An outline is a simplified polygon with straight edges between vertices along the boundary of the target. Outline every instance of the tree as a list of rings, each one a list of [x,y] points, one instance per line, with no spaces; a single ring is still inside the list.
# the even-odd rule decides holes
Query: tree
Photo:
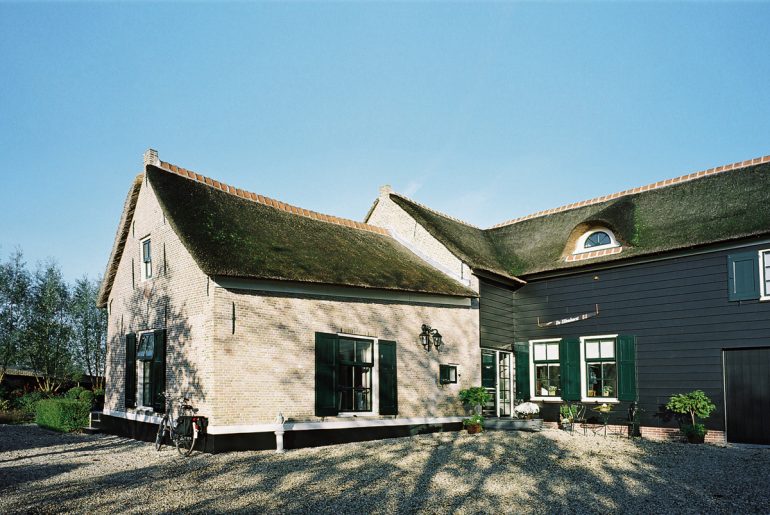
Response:
[[[25,364],[37,373],[38,387],[44,392],[52,393],[58,390],[73,370],[70,348],[72,330],[69,310],[70,294],[57,265],[51,261],[36,270],[32,284],[30,300],[30,315],[22,354]]]
[[[93,378],[93,388],[103,388],[104,367],[106,356],[107,315],[105,310],[96,307],[96,302],[100,281],[90,281],[86,276],[76,282],[72,295],[70,306],[72,318],[72,348],[75,359],[79,366]]]
[[[16,250],[9,258],[7,262],[0,264],[0,383],[3,378],[8,367],[18,363],[27,326],[29,307],[30,279],[21,250]]]

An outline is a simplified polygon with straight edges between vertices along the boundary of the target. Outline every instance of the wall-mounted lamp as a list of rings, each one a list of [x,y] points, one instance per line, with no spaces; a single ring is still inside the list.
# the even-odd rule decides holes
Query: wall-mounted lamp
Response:
[[[419,339],[426,351],[430,351],[431,344],[433,345],[437,351],[443,343],[441,334],[439,333],[437,329],[432,329],[428,324],[422,324],[421,330],[423,331],[419,335]]]

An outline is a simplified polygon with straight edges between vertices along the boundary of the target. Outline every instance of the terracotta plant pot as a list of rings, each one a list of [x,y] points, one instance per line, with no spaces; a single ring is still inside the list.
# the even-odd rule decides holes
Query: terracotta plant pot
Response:
[[[481,424],[470,424],[465,426],[466,431],[467,430],[468,434],[476,434],[482,432],[482,428]]]

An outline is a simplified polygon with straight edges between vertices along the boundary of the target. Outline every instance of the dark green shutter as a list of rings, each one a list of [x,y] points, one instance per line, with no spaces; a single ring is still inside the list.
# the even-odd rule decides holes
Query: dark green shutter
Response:
[[[757,252],[745,252],[741,253],[728,255],[728,281],[729,293],[728,297],[730,301],[757,299],[760,297],[759,290],[759,257]]]
[[[154,350],[151,365],[151,382],[150,387],[152,407],[154,412],[159,413],[165,412],[165,401],[160,394],[165,391],[166,387],[166,330],[163,329],[154,331]]]
[[[440,384],[445,384],[449,383],[450,380],[449,373],[450,370],[448,365],[441,364],[439,367],[440,376],[439,379]]]
[[[581,386],[580,339],[562,339],[559,344],[560,367],[561,399],[568,401],[581,401]]]
[[[136,333],[130,333],[125,335],[125,404],[126,408],[132,408],[136,406]]]
[[[515,365],[515,381],[516,391],[515,396],[517,400],[526,401],[530,400],[529,355],[529,342],[514,343]]]
[[[398,415],[397,377],[397,365],[396,342],[392,341],[379,340],[378,344],[379,350],[379,415]]]
[[[617,347],[618,365],[618,399],[622,401],[637,401],[636,378],[636,367],[635,336],[622,335],[618,337]]]
[[[338,340],[337,335],[325,333],[316,333],[315,346],[315,416],[336,416],[338,412],[336,370],[337,366]]]

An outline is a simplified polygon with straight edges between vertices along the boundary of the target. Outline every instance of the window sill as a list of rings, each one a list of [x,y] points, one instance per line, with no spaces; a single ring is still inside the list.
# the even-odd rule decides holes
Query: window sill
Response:
[[[547,397],[531,397],[530,401],[545,402],[563,402],[562,398],[560,397],[554,397],[551,396]]]
[[[379,414],[374,412],[341,412],[336,416],[341,417],[345,417],[349,418],[360,417],[368,418],[375,417],[379,417]]]
[[[770,296],[761,296],[759,299],[760,302],[770,302]]]
[[[598,405],[605,404],[618,404],[621,402],[616,398],[605,398],[589,397],[587,398],[582,398],[580,402],[587,404],[594,404]]]

